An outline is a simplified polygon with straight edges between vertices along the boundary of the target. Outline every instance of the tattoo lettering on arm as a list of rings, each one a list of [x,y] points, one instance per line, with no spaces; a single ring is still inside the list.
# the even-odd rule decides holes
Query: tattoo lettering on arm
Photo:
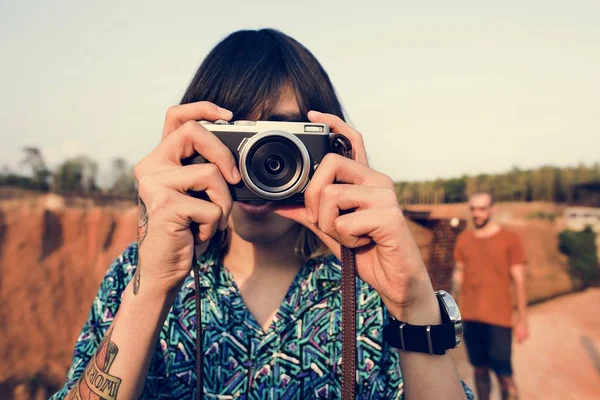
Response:
[[[110,375],[109,372],[118,352],[118,348],[111,340],[112,328],[111,326],[101,342],[96,353],[92,356],[83,373],[76,384],[70,391],[66,398],[70,400],[116,400],[119,387],[121,383],[121,379],[115,376]]]
[[[148,221],[149,219],[146,207],[144,201],[138,196],[138,227],[137,231],[138,245],[138,263],[134,277],[133,287],[133,291],[134,295],[138,294],[140,285],[141,269],[141,258],[139,255],[139,250],[146,236],[148,228]]]

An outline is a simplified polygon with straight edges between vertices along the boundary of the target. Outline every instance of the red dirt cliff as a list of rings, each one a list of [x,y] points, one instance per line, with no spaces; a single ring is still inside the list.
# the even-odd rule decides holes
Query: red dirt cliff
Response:
[[[14,398],[47,398],[54,389],[62,383],[71,360],[73,344],[88,313],[91,302],[110,263],[135,237],[136,217],[135,207],[126,210],[109,208],[46,208],[43,201],[19,201],[0,201],[0,311],[0,398],[6,398],[14,392]]]

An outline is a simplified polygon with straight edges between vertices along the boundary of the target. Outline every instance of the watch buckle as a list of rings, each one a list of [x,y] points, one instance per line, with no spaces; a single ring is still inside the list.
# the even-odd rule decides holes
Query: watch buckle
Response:
[[[430,355],[433,355],[433,351],[431,335],[431,325],[427,325],[426,329],[426,333],[428,345],[428,350]]]
[[[401,347],[402,351],[406,351],[404,340],[403,329],[406,324],[407,323],[401,323],[399,328],[400,334],[400,339]]]

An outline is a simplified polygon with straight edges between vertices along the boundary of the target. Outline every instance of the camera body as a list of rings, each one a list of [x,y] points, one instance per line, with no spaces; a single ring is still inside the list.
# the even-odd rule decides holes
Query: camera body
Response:
[[[254,203],[269,201],[288,204],[304,204],[304,191],[320,162],[327,153],[335,152],[331,145],[329,127],[324,124],[296,122],[254,121],[243,120],[231,122],[218,120],[214,122],[199,121],[203,126],[217,136],[231,151],[234,157],[242,178],[238,185],[229,185],[233,200]],[[181,161],[184,165],[209,162],[198,154]],[[191,193],[196,197],[205,198],[204,193]]]

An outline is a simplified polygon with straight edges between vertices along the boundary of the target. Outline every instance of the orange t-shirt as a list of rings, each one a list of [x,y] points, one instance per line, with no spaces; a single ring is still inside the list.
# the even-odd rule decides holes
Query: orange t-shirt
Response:
[[[473,231],[464,231],[458,237],[454,253],[455,260],[462,263],[464,267],[463,281],[460,299],[460,307],[463,320],[482,322],[507,327],[512,327],[512,303],[510,287],[511,282],[510,267],[517,264],[526,264],[526,258],[522,247],[516,234],[500,229],[497,233],[487,238],[476,238]]]

